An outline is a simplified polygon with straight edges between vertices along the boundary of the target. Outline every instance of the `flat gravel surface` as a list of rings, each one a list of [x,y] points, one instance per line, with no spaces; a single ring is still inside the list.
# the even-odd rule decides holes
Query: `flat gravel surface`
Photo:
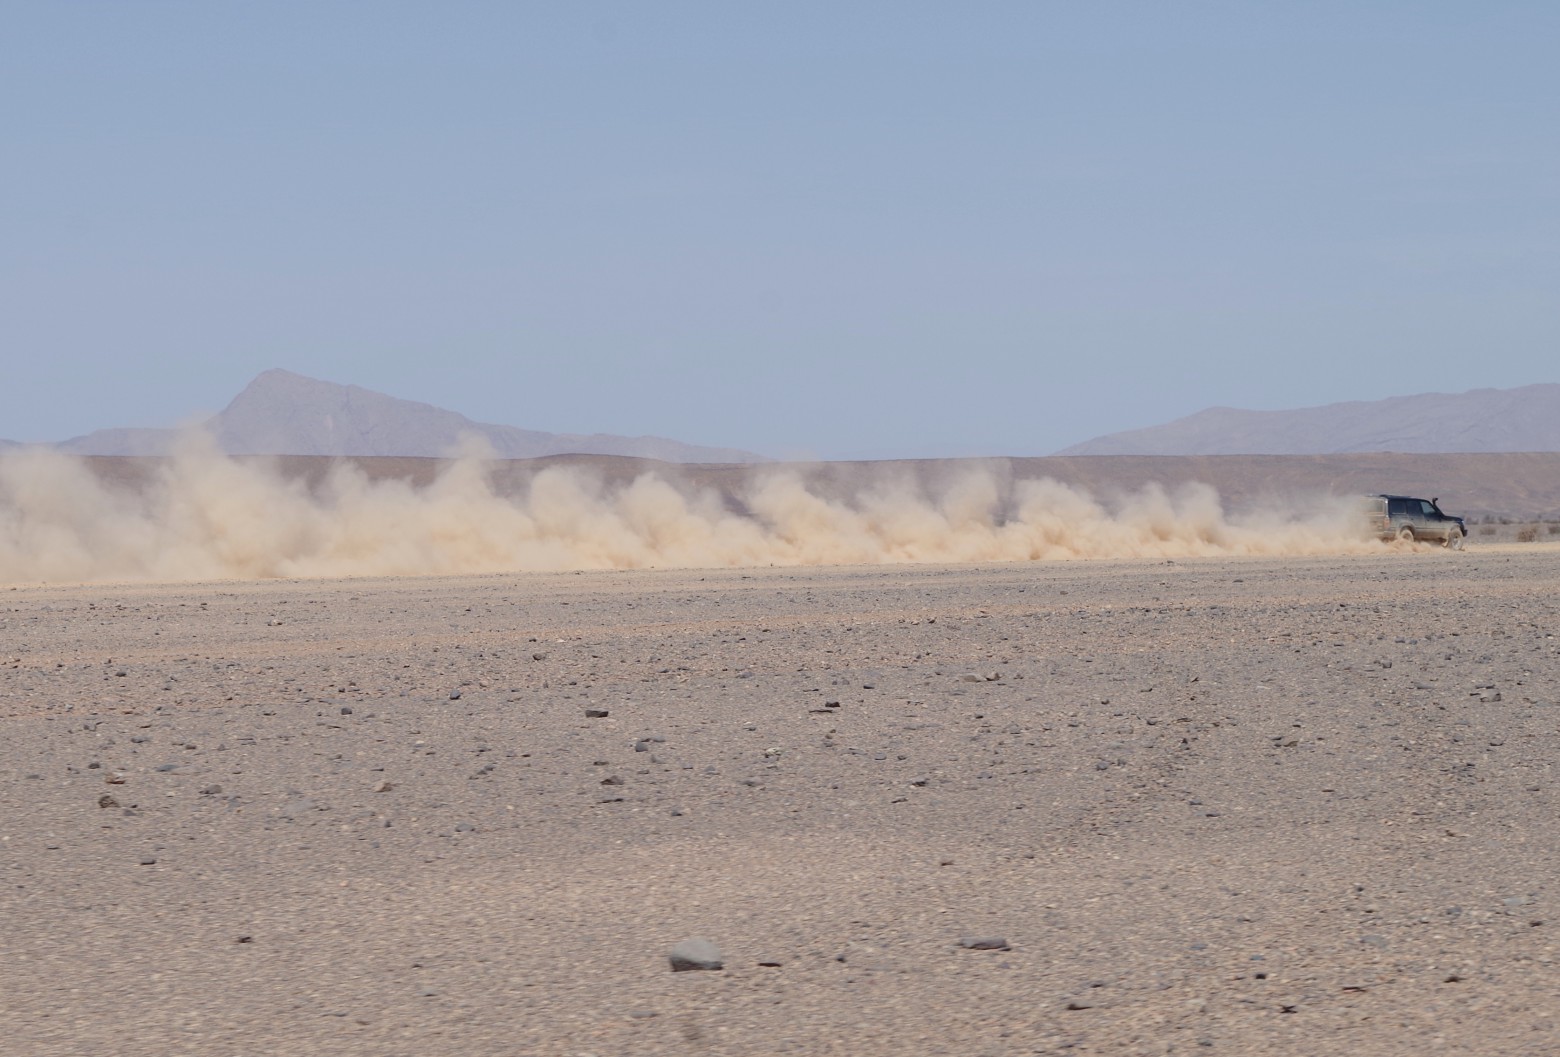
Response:
[[[1560,1050],[1560,796],[1560,547],[1539,545],[1354,557],[624,573],[5,589],[0,600],[0,1052],[19,1055],[954,1054],[1552,1054]],[[710,940],[723,969],[672,971],[674,945]]]

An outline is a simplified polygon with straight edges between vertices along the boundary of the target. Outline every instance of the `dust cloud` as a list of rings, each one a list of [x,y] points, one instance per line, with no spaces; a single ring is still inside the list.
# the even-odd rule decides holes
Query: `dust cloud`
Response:
[[[1051,480],[1006,481],[988,470],[965,471],[937,489],[885,472],[840,494],[797,471],[754,469],[739,495],[727,497],[650,474],[613,487],[577,469],[543,468],[518,489],[495,490],[488,460],[471,451],[450,462],[433,483],[421,489],[401,480],[372,480],[351,463],[341,462],[312,488],[265,463],[227,458],[206,438],[195,434],[136,488],[105,482],[82,460],[40,448],[0,453],[0,583],[248,579],[646,568],[961,562],[1248,555],[1336,554],[1383,547],[1363,538],[1348,500],[1230,516],[1209,486],[1150,487],[1105,501]]]

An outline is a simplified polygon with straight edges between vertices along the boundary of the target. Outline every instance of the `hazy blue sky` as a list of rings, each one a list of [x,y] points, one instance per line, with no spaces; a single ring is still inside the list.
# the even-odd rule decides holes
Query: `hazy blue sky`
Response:
[[[256,373],[273,366],[442,405],[481,420],[556,431],[642,434],[821,458],[1044,453],[1101,433],[1155,423],[1218,404],[1266,409],[1560,379],[1560,4],[1481,2],[850,3],[210,2],[0,0],[0,358],[0,438],[50,441],[110,425],[167,425],[222,406]]]

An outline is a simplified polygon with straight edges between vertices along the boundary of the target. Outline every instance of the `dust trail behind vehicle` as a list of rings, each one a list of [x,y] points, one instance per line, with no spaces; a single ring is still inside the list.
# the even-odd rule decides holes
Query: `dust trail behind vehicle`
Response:
[[[1364,538],[1354,499],[1316,500],[1230,514],[1208,485],[1148,486],[1127,494],[1099,497],[1048,479],[1010,481],[985,468],[962,469],[933,486],[890,468],[861,475],[844,494],[802,470],[754,468],[734,495],[685,485],[666,472],[647,472],[625,484],[610,484],[581,468],[541,468],[517,489],[495,490],[488,460],[474,450],[454,459],[426,487],[399,480],[372,480],[349,462],[339,463],[313,487],[265,462],[235,460],[218,452],[208,438],[194,434],[138,488],[106,483],[82,460],[39,448],[0,455],[0,582],[231,579],[650,568],[1263,555],[1334,554],[1380,550],[1383,545]]]

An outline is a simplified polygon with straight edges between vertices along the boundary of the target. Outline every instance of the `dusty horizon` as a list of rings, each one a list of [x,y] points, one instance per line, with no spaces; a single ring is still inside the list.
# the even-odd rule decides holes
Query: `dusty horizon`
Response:
[[[545,466],[528,475],[516,494],[501,494],[494,484],[495,463],[477,449],[446,462],[427,483],[369,476],[349,461],[337,462],[314,484],[284,474],[275,461],[238,459],[220,453],[207,437],[194,433],[137,488],[101,479],[82,458],[41,449],[0,453],[0,582],[170,581],[621,569],[973,562],[1119,558],[1369,553],[1387,546],[1362,537],[1350,497],[1311,496],[1299,503],[1271,501],[1230,514],[1214,487],[1196,482],[1117,489],[1107,496],[1046,477],[1009,479],[983,464],[954,467],[931,483],[890,464],[855,472],[845,489],[790,467],[747,469],[730,496],[662,467],[612,482],[585,466]]]

